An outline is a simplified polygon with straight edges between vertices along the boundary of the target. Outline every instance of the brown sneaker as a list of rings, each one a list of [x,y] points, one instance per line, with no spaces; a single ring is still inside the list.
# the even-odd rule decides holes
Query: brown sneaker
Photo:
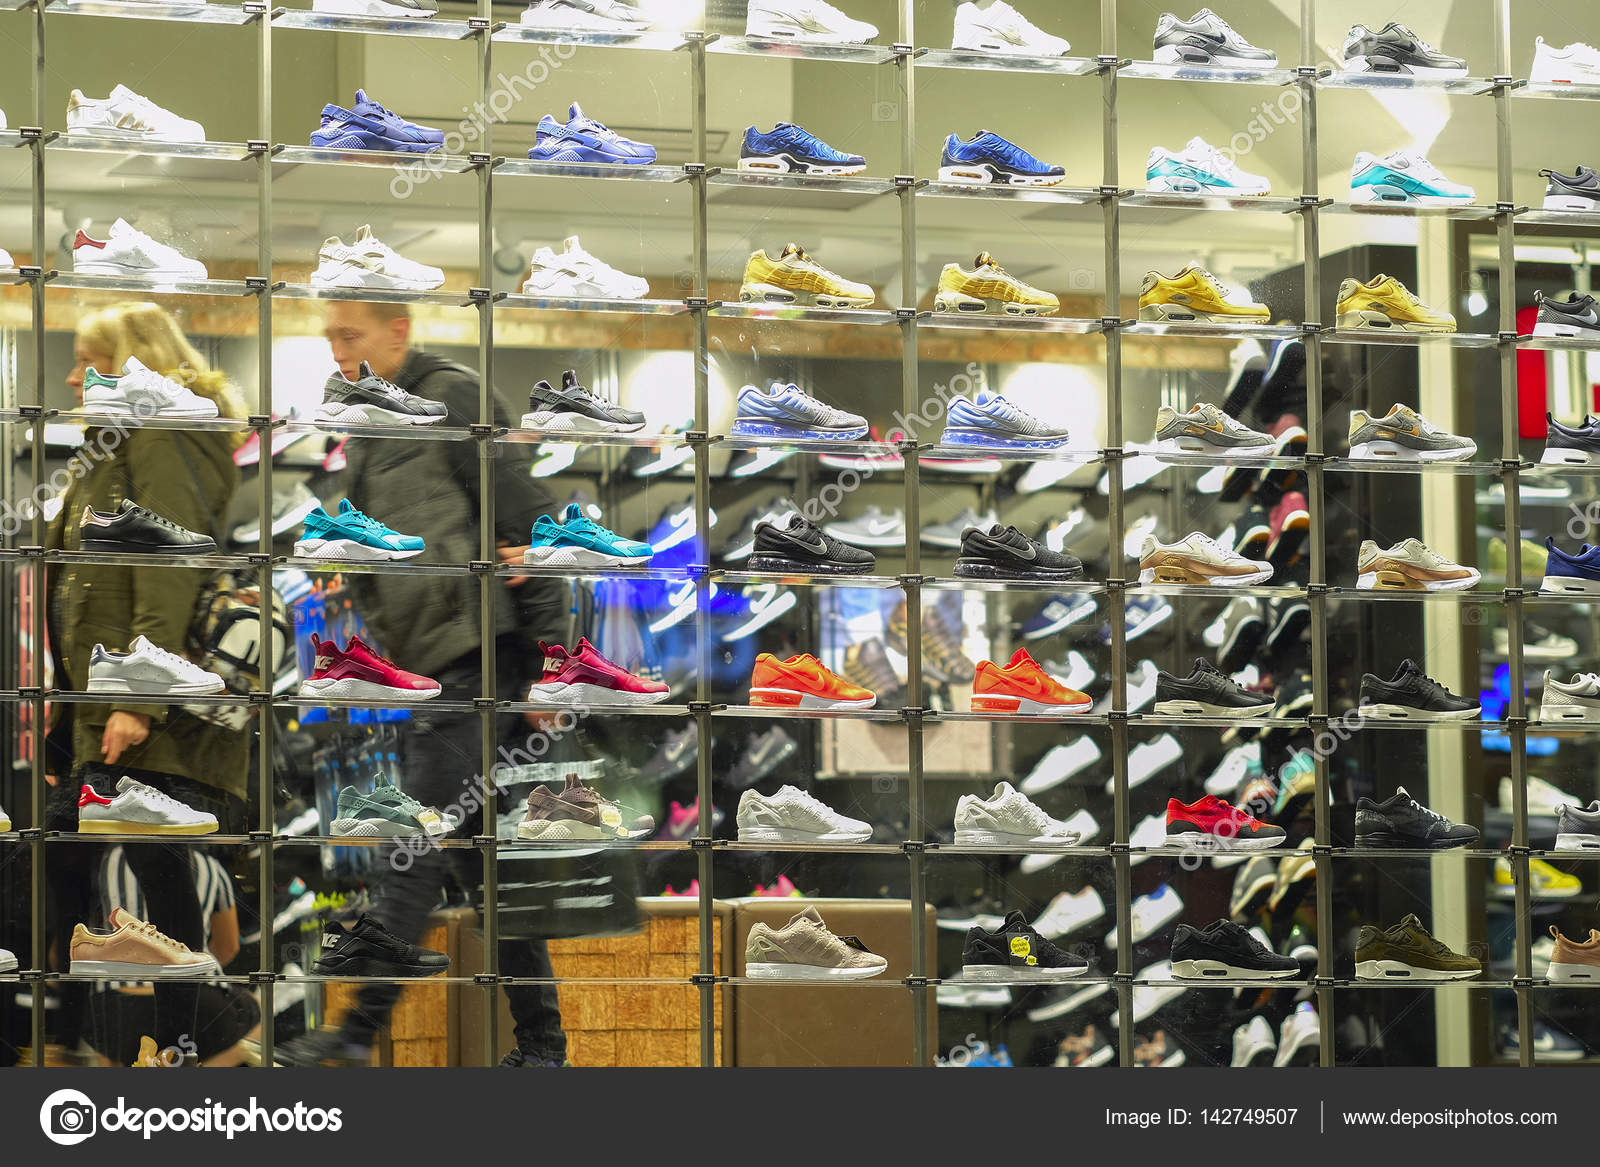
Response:
[[[527,815],[518,828],[518,838],[525,841],[559,842],[639,838],[650,833],[655,825],[653,817],[632,812],[602,797],[574,774],[568,774],[560,795],[539,784],[529,794]]]
[[[760,921],[753,925],[746,944],[746,976],[753,979],[805,980],[809,979],[848,980],[871,978],[885,972],[887,960],[868,951],[857,937],[837,936],[827,929],[816,907],[808,907],[791,918],[782,929],[774,929]]]
[[[70,944],[70,975],[116,977],[137,980],[190,977],[221,974],[214,956],[193,951],[122,909],[113,910],[110,921],[114,931],[109,934],[92,933],[80,923],[75,927]]]
[[[1591,929],[1586,941],[1575,941],[1564,936],[1557,926],[1551,925],[1549,931],[1555,942],[1547,977],[1552,982],[1600,981],[1600,931]]]

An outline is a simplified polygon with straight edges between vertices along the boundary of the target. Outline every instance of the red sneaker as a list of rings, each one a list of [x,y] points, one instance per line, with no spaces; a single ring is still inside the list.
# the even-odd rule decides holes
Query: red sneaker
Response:
[[[1260,822],[1243,810],[1234,807],[1212,795],[1205,795],[1193,805],[1186,805],[1176,798],[1169,799],[1167,810],[1167,838],[1169,843],[1221,851],[1246,852],[1266,850],[1281,844],[1286,836],[1282,828]]]
[[[540,644],[545,655],[544,678],[529,687],[529,702],[562,705],[589,704],[615,704],[638,705],[659,703],[668,696],[668,685],[631,674],[607,659],[584,638],[571,652],[561,646]]]
[[[312,640],[315,657],[315,666],[312,675],[302,681],[299,692],[303,696],[368,699],[428,700],[439,695],[441,688],[437,681],[401,669],[366,645],[359,637],[351,637],[342,651],[332,639],[325,640],[313,633]]]

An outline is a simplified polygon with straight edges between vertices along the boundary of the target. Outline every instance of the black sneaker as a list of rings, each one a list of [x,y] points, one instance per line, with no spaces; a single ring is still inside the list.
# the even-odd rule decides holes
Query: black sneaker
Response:
[[[311,970],[318,975],[344,977],[423,977],[437,975],[448,970],[450,962],[446,955],[405,943],[391,933],[369,915],[364,914],[348,929],[334,922],[325,926],[322,940],[323,952]]]
[[[1468,74],[1465,60],[1440,53],[1402,24],[1391,22],[1377,32],[1358,24],[1350,29],[1344,47],[1344,67],[1346,71],[1429,78],[1459,77]]]
[[[748,562],[748,569],[753,572],[778,572],[829,575],[859,575],[871,573],[875,565],[875,557],[871,552],[848,545],[825,533],[798,513],[790,514],[787,527],[764,521],[757,524],[754,533],[754,546]]]
[[[1479,829],[1467,824],[1457,824],[1416,802],[1402,786],[1393,795],[1381,804],[1364,797],[1358,799],[1356,810],[1356,847],[1361,848],[1380,848],[1434,850],[1469,845],[1479,840]]]
[[[979,894],[970,899],[964,899],[939,906],[936,910],[936,927],[941,930],[966,932],[975,929],[986,929],[993,930],[1003,928],[1007,910],[1000,901],[988,896]]]
[[[641,782],[660,783],[676,777],[695,765],[699,754],[698,725],[691,721],[682,731],[668,734],[655,753],[637,772],[637,777]]]
[[[1423,673],[1414,661],[1407,659],[1402,662],[1393,678],[1385,680],[1370,673],[1364,674],[1360,682],[1359,705],[1363,714],[1374,717],[1399,720],[1471,720],[1481,717],[1480,703],[1456,695]]]
[[[382,424],[429,425],[444,421],[449,410],[445,404],[416,396],[375,375],[367,362],[361,363],[357,380],[351,382],[337,371],[325,384],[323,402],[314,411],[315,422],[331,425]]]
[[[1294,976],[1300,969],[1298,961],[1274,953],[1243,927],[1227,919],[1219,919],[1202,929],[1180,924],[1175,931],[1171,949],[1172,976],[1174,980],[1237,979],[1256,980],[1283,979]]]
[[[1543,464],[1586,465],[1600,461],[1600,419],[1586,414],[1580,426],[1570,427],[1555,420],[1551,414],[1547,413],[1547,431],[1546,448],[1541,458]]]
[[[344,1067],[369,1065],[370,1051],[363,1053],[349,1048],[339,1029],[317,1029],[290,1041],[275,1045],[273,1059],[275,1065],[287,1067]]]
[[[1260,601],[1252,597],[1237,597],[1229,602],[1222,619],[1222,642],[1219,649],[1219,662],[1224,671],[1235,672],[1247,665],[1263,639],[1269,632]]]
[[[774,725],[766,731],[749,739],[739,757],[727,772],[723,780],[732,789],[743,789],[755,785],[776,770],[778,766],[795,754],[799,748],[795,739],[780,726]]]
[[[567,1061],[541,1057],[537,1054],[524,1051],[518,1047],[514,1047],[498,1063],[499,1068],[566,1068],[571,1064]]]
[[[1272,537],[1270,518],[1265,507],[1257,504],[1247,508],[1236,526],[1234,549],[1239,555],[1249,559],[1264,560]]]
[[[996,524],[984,529],[969,526],[962,534],[959,557],[954,567],[954,575],[963,578],[1031,580],[1074,580],[1083,576],[1083,565],[1074,555],[1054,551],[1022,534],[1016,527]]]
[[[1566,175],[1550,169],[1543,169],[1538,172],[1540,176],[1547,178],[1547,186],[1542,209],[1590,212],[1600,211],[1600,175],[1592,168],[1580,166],[1573,175]]]
[[[1547,297],[1537,290],[1533,296],[1538,309],[1533,335],[1541,337],[1600,337],[1600,315],[1595,297],[1577,292],[1564,301]]]
[[[125,498],[118,510],[109,514],[97,511],[86,505],[80,518],[80,549],[85,551],[177,555],[198,555],[215,554],[217,547],[212,537],[191,531]]]
[[[1088,967],[1086,962],[1062,950],[1034,930],[1019,911],[1011,911],[1000,928],[991,932],[977,926],[968,931],[963,948],[962,976],[966,981],[1025,981],[1056,982],[1081,975]]]
[[[1163,671],[1157,672],[1155,713],[1160,714],[1239,718],[1266,714],[1273,706],[1272,698],[1243,688],[1204,659],[1197,658],[1193,669],[1187,677],[1178,677]]]
[[[859,644],[849,646],[846,650],[842,672],[845,679],[876,694],[878,709],[904,705],[906,685],[892,666],[883,641],[876,637]]]
[[[561,389],[557,390],[544,380],[537,381],[530,391],[529,412],[522,417],[523,428],[557,432],[584,433],[634,433],[642,429],[645,422],[644,413],[626,409],[597,398],[580,383],[575,369],[563,372]]]
[[[1310,623],[1310,611],[1308,602],[1299,599],[1273,600],[1269,606],[1270,631],[1267,636],[1267,651],[1275,656],[1299,644]]]

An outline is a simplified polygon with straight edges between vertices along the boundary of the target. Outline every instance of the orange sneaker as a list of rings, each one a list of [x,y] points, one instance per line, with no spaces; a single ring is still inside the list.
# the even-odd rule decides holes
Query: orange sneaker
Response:
[[[750,695],[750,705],[780,706],[815,709],[837,709],[870,708],[876,703],[876,696],[872,691],[852,684],[829,671],[809,654],[798,655],[782,662],[771,654],[763,653],[757,656],[752,676]]]
[[[1079,713],[1088,711],[1093,703],[1089,696],[1066,686],[1044,671],[1023,648],[1019,648],[1006,666],[1001,666],[989,660],[978,663],[970,707],[976,712],[1031,713]]]

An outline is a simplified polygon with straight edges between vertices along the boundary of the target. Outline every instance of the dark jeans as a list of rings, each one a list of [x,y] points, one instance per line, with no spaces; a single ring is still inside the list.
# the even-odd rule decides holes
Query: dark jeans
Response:
[[[416,716],[409,738],[405,763],[404,791],[423,804],[440,809],[463,806],[462,797],[470,789],[477,800],[482,788],[482,724],[478,715],[451,713]],[[417,943],[448,876],[455,872],[468,887],[476,887],[481,877],[481,857],[471,852],[432,849],[406,856],[414,862],[386,867],[377,888],[374,916],[403,942]],[[561,1026],[558,995],[554,984],[535,986],[505,986],[518,1046],[526,1054],[541,1060],[564,1060],[567,1042]],[[397,983],[365,983],[343,1024],[343,1038],[351,1044],[370,1045],[377,1029],[385,1022],[404,985]],[[541,940],[518,939],[499,942],[499,971],[517,978],[552,978],[553,972],[546,944]],[[447,701],[479,696],[479,656],[475,652],[434,673]],[[527,667],[515,651],[503,645],[497,651],[497,690],[502,700],[516,699],[518,682]],[[470,835],[480,828],[475,813],[466,817],[458,834]],[[495,830],[494,805],[488,806],[486,833]]]
[[[140,884],[148,923],[197,952],[204,950],[204,923],[189,856],[191,844],[175,845],[153,841],[124,844],[127,865]],[[71,933],[78,922],[97,929],[105,926],[98,887],[99,866],[107,848],[88,842],[52,849],[45,869],[48,887],[47,926],[60,972],[69,967]],[[79,787],[91,781],[107,795],[125,773],[198,810],[215,814],[224,833],[236,830],[242,808],[227,792],[190,779],[93,763],[80,767],[71,780],[59,781],[48,793],[44,826],[46,830],[76,831]],[[196,1033],[198,985],[158,981],[154,983],[153,1036],[159,1046],[175,1046]],[[91,985],[65,981],[61,986],[61,1014],[57,1039],[71,1049],[83,1038]]]

